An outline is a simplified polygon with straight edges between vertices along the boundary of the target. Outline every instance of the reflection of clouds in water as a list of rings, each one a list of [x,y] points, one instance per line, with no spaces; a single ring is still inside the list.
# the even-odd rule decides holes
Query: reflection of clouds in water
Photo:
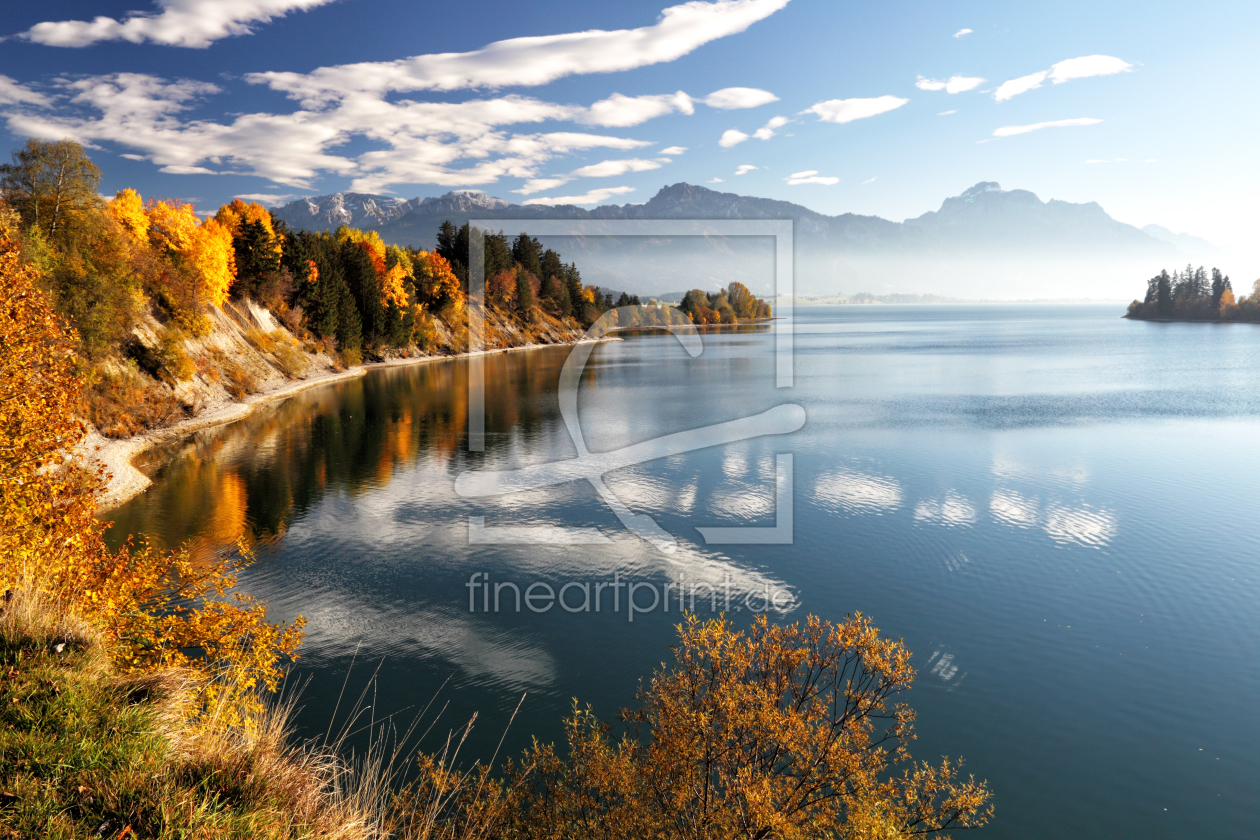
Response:
[[[675,501],[678,510],[685,512],[690,512],[695,505],[697,490],[697,484],[693,482],[679,489]]]
[[[1010,526],[1025,528],[1041,527],[1050,538],[1058,543],[1100,547],[1108,545],[1118,532],[1116,512],[1077,501],[1051,500],[1044,504],[1036,497],[1022,494],[1008,487],[999,486],[993,493],[990,502],[990,513],[997,521]],[[1048,485],[1070,486],[1078,491],[1090,482],[1090,472],[1083,464],[1065,468],[1041,469],[1005,456],[995,456],[992,469],[994,476],[1006,483],[1020,483],[1044,487]]]
[[[785,581],[736,564],[720,553],[693,542],[699,535],[680,531],[678,551],[668,556],[623,529],[607,509],[595,508],[591,521],[575,522],[563,515],[567,506],[595,493],[582,481],[564,487],[496,497],[476,512],[486,516],[486,526],[598,527],[611,541],[602,546],[497,546],[499,578],[593,581],[611,580],[618,571],[623,577],[658,578],[729,588],[733,597],[768,591],[793,592]],[[461,502],[444,508],[433,506],[433,487],[452,481],[444,468],[418,471],[355,500],[353,507],[334,497],[326,498],[291,527],[285,548],[299,551],[306,545],[338,545],[339,552],[359,563],[397,567],[420,564],[430,567],[482,572],[487,568],[468,544],[468,515],[474,509]],[[611,490],[634,508],[651,512],[689,510],[694,506],[698,486],[693,482],[680,488],[672,482],[628,470],[607,481]],[[762,487],[748,483],[746,490],[721,497],[733,505],[728,511],[750,516],[774,515],[773,483]],[[516,496],[537,495],[534,505],[518,505]],[[787,608],[796,606],[794,593]]]
[[[775,511],[775,502],[770,486],[762,490],[748,489],[716,494],[713,498],[712,507],[717,513],[748,519],[753,519],[773,515]]]
[[[1113,539],[1117,531],[1117,519],[1114,512],[1085,505],[1074,507],[1055,504],[1048,507],[1045,515],[1044,530],[1055,541],[1065,543],[1075,542],[1083,545],[1099,547],[1106,545]]]
[[[1014,491],[1002,489],[996,489],[993,494],[990,501],[990,512],[997,519],[1006,524],[1018,527],[1031,528],[1036,526],[1039,518],[1037,501],[1026,498]]]
[[[722,464],[723,473],[730,478],[742,478],[748,471],[749,466],[747,453],[740,451],[737,446],[727,445],[725,449]]]
[[[385,608],[340,591],[321,593],[322,597],[302,599],[301,610],[307,621],[301,653],[308,659],[350,657],[362,645],[361,656],[386,655],[393,659],[417,656],[442,659],[459,668],[470,677],[486,679],[516,690],[552,685],[556,677],[556,666],[552,656],[514,631],[498,631],[454,610],[423,609],[408,611]]]
[[[916,520],[936,522],[948,526],[970,525],[977,520],[976,508],[965,498],[951,489],[942,499],[920,501],[915,508],[914,515]]]
[[[814,493],[817,498],[830,502],[849,512],[880,512],[900,507],[903,497],[901,486],[893,479],[842,469],[820,475],[815,483]]]

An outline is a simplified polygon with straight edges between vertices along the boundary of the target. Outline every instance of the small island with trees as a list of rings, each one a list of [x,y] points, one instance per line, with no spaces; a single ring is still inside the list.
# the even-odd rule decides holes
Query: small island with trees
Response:
[[[1214,267],[1210,273],[1202,266],[1196,269],[1188,263],[1183,272],[1174,271],[1171,275],[1165,269],[1148,281],[1146,294],[1142,301],[1134,300],[1129,306],[1126,317],[1131,319],[1161,321],[1260,322],[1260,279],[1254,284],[1250,296],[1235,297],[1230,278]]]

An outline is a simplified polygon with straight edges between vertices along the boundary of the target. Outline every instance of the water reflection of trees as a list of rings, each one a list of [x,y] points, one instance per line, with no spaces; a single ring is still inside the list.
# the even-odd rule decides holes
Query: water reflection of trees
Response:
[[[468,417],[468,361],[460,360],[374,370],[363,378],[323,387],[278,403],[260,406],[250,417],[230,425],[201,431],[179,443],[151,454],[148,468],[157,486],[108,515],[116,523],[110,536],[116,544],[131,534],[144,534],[163,544],[191,543],[198,550],[213,550],[240,537],[253,545],[282,539],[288,525],[332,492],[355,497],[387,485],[399,474],[423,460],[452,474],[485,455],[465,452]],[[486,455],[523,438],[530,439],[558,421],[557,384],[567,347],[520,353],[501,353],[485,357]]]

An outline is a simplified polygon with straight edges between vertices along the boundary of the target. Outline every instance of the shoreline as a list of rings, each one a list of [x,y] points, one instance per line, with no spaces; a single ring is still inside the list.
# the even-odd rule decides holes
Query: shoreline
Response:
[[[550,344],[529,344],[444,355],[392,359],[362,364],[344,371],[318,374],[305,379],[289,381],[275,389],[250,395],[244,400],[216,407],[168,426],[123,439],[106,438],[93,428],[76,449],[77,456],[90,468],[103,467],[106,474],[106,483],[98,498],[97,515],[113,510],[144,492],[152,485],[152,480],[134,465],[135,459],[157,445],[174,442],[204,429],[232,423],[250,416],[259,405],[283,400],[313,388],[360,378],[372,370],[470,358],[501,353],[591,343],[589,338]],[[624,339],[608,336],[594,341],[616,341]]]

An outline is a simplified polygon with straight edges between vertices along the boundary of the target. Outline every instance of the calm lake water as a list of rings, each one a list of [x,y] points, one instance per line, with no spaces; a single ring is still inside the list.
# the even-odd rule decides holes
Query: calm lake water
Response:
[[[786,619],[863,612],[913,651],[919,677],[906,699],[918,710],[916,757],[961,756],[996,792],[997,819],[977,836],[996,838],[1251,838],[1260,822],[1260,327],[1127,322],[1110,306],[798,307],[794,388],[775,389],[773,332],[765,327],[705,335],[703,354],[690,359],[671,335],[638,336],[598,347],[583,379],[580,406],[586,442],[597,453],[794,402],[808,413],[801,431],[680,454],[608,474],[607,486],[636,513],[647,513],[680,542],[669,555],[629,534],[585,481],[493,499],[461,499],[453,489],[458,474],[572,457],[576,450],[559,413],[556,388],[567,347],[489,357],[485,453],[467,452],[467,362],[451,361],[375,371],[360,380],[318,388],[151,456],[155,487],[112,515],[116,537],[141,532],[170,545],[190,539],[208,551],[242,533],[259,544],[261,559],[244,577],[244,588],[268,599],[274,616],[309,620],[298,676],[313,676],[301,722],[322,733],[357,650],[347,692],[357,692],[380,662],[376,716],[427,703],[444,679],[445,723],[481,713],[468,756],[489,757],[522,693],[527,695],[504,749],[521,750],[532,733],[554,740],[574,696],[611,720],[669,650],[678,607],[628,616],[626,609],[579,612],[515,612],[507,588],[498,613],[470,605],[469,576],[482,571],[494,582],[563,584],[709,582],[732,587],[731,615],[742,624],[767,588],[792,604]],[[775,455],[794,457],[794,542],[790,545],[707,545],[695,526],[775,524]],[[470,515],[493,527],[536,525],[598,527],[609,537],[607,545],[535,546],[469,545]]]

